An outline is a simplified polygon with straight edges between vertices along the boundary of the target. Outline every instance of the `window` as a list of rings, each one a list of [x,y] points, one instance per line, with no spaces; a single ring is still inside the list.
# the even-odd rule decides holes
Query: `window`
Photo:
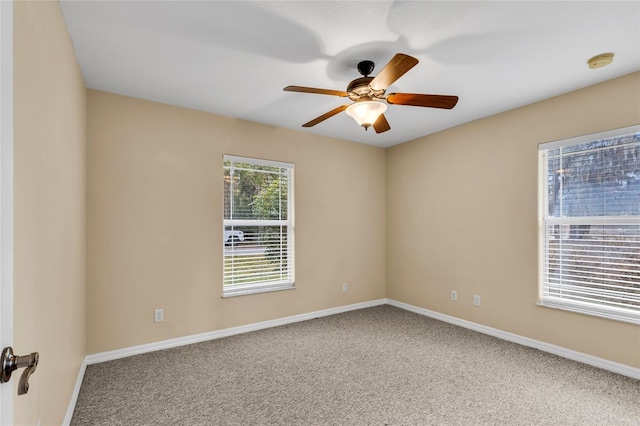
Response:
[[[540,305],[640,324],[640,125],[561,141],[541,144],[539,153],[541,183],[541,268]]]
[[[225,155],[223,160],[224,208],[224,236],[223,240],[224,262],[223,296],[232,296],[294,288],[293,223],[293,164],[231,156]]]

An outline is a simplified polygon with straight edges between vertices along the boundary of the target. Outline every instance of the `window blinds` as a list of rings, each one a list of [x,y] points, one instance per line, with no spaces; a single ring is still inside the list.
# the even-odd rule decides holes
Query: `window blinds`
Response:
[[[544,189],[542,276],[541,304],[640,324],[640,127],[635,126],[621,131],[556,143],[541,145],[540,149],[542,185]]]
[[[293,287],[294,281],[292,204],[293,200],[293,172],[294,168],[292,164],[230,156],[224,156],[224,295],[228,296],[289,288]]]

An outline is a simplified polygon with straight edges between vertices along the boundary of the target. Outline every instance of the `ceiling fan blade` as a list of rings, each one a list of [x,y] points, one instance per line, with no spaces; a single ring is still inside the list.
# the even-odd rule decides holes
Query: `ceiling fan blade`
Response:
[[[307,87],[297,86],[288,86],[283,89],[285,91],[299,92],[308,93],[320,94],[331,95],[342,97],[348,96],[348,93],[343,91],[323,89]]]
[[[458,96],[440,95],[419,94],[401,93],[393,93],[388,95],[386,99],[389,104],[407,105],[414,106],[438,108],[451,109],[458,103]]]
[[[311,127],[345,110],[349,105],[342,105],[306,123],[301,126],[303,127]]]
[[[378,119],[374,122],[373,127],[376,132],[377,133],[381,133],[390,130],[390,126],[384,115],[385,114],[381,114]]]
[[[393,83],[418,63],[418,59],[405,54],[398,53],[393,57],[370,83],[370,87],[374,90],[385,90]]]

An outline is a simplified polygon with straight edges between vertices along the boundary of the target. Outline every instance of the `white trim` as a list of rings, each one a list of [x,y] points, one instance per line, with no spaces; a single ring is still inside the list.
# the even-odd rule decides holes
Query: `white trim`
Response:
[[[86,369],[87,365],[86,356],[77,375],[76,382],[71,396],[65,416],[62,423],[63,426],[69,426],[71,422],[77,401]]]
[[[458,326],[518,344],[536,349],[629,377],[640,380],[640,369],[550,344],[486,326],[391,299],[378,299],[372,301],[359,303],[302,314],[200,334],[183,337],[111,351],[94,354],[86,356],[78,374],[75,387],[63,422],[65,426],[69,424],[71,420],[87,365],[110,361],[127,357],[201,342],[293,323],[386,304]]]
[[[290,282],[275,283],[263,283],[248,285],[243,285],[224,287],[223,290],[223,294],[222,298],[227,298],[240,296],[286,290],[292,290],[296,289],[295,282]]]
[[[277,167],[282,168],[295,169],[295,164],[291,163],[269,160],[238,156],[233,155],[229,155],[223,154],[223,161],[229,161],[243,163],[249,163],[256,164],[269,167]]]
[[[635,311],[629,309],[617,308],[609,308],[606,306],[602,306],[591,303],[584,303],[574,300],[566,300],[549,296],[543,294],[537,305],[542,307],[561,310],[613,320],[617,321],[626,322],[631,324],[640,325],[640,315]]]
[[[383,305],[387,303],[387,299],[379,299],[372,301],[359,303],[302,314],[256,323],[177,338],[100,353],[88,355],[86,358],[87,365],[124,358],[135,355],[182,346],[221,338],[289,324],[337,314],[360,309]]]
[[[640,132],[640,125],[634,125],[626,127],[590,134],[559,140],[552,141],[539,144],[539,150],[548,150],[562,147],[566,147],[588,142],[600,140],[612,137],[617,137]]]
[[[636,379],[640,379],[640,368],[636,368],[572,350],[540,341],[472,322],[429,310],[394,300],[388,299],[387,304],[393,306],[458,326],[472,330],[518,344],[536,349],[599,368]]]
[[[0,242],[0,298],[2,317],[0,333],[0,351],[5,346],[13,345],[13,207],[13,88],[13,1],[0,1],[0,119]],[[0,424],[8,425],[13,423],[13,384],[2,384],[0,388]]]
[[[109,361],[126,357],[225,337],[303,321],[386,304],[455,325],[525,346],[541,350],[549,353],[640,380],[640,369],[533,339],[479,324],[391,299],[378,299],[372,301],[359,303],[272,320],[198,334],[111,351],[88,355],[80,371],[84,372],[85,365]]]

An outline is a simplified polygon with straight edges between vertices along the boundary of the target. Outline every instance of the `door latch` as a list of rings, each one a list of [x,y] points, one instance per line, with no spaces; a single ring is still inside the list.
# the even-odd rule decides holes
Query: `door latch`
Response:
[[[9,381],[13,372],[14,371],[20,368],[25,368],[25,369],[20,378],[18,388],[18,395],[22,395],[27,393],[29,389],[29,377],[36,369],[39,359],[39,353],[35,352],[24,356],[18,356],[14,355],[12,347],[7,347],[3,350],[0,362],[1,373],[0,376],[0,383],[4,383]]]

